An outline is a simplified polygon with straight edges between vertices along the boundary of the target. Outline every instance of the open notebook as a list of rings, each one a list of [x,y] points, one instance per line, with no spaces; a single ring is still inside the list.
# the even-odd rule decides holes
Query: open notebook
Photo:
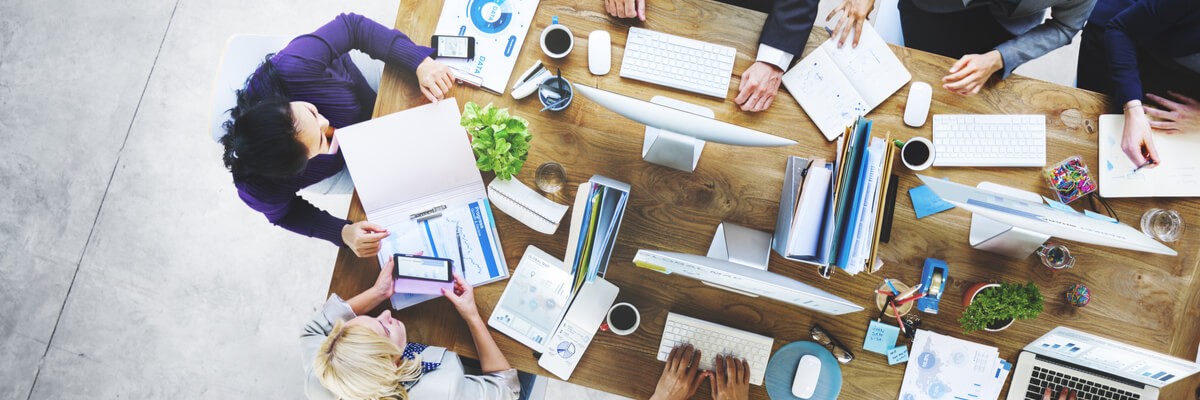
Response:
[[[828,141],[835,139],[860,116],[868,113],[911,80],[911,75],[876,31],[868,24],[863,24],[863,30],[859,45],[855,48],[848,44],[839,49],[835,40],[830,39],[813,51],[783,76],[782,83],[814,122]]]
[[[1099,164],[1096,168],[1099,172],[1099,192],[1102,197],[1200,197],[1200,163],[1194,156],[1200,152],[1200,132],[1192,132],[1168,134],[1155,131],[1153,139],[1162,163],[1155,168],[1144,168],[1134,173],[1135,166],[1124,153],[1121,147],[1124,119],[1123,115],[1101,115],[1099,121]]]

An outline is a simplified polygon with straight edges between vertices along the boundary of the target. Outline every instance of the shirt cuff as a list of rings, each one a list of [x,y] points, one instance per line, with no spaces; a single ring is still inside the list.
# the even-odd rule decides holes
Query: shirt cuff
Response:
[[[778,67],[782,70],[786,71],[790,65],[794,57],[794,55],[766,44],[760,43],[756,58],[756,61],[764,62]]]

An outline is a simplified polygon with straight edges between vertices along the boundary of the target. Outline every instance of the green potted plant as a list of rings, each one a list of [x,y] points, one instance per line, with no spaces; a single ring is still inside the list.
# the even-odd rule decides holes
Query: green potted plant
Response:
[[[1031,319],[1037,317],[1043,310],[1044,299],[1036,285],[1031,282],[1025,284],[1003,283],[999,284],[986,282],[974,285],[964,293],[963,304],[965,308],[962,317],[958,320],[966,333],[980,330],[993,331],[998,331],[1008,328],[1017,319]]]
[[[473,152],[477,160],[476,166],[482,171],[494,171],[498,179],[509,180],[521,170],[527,158],[532,136],[528,131],[528,121],[519,117],[510,115],[507,109],[496,108],[490,103],[481,109],[479,105],[473,102],[466,102],[459,124],[471,134]]]

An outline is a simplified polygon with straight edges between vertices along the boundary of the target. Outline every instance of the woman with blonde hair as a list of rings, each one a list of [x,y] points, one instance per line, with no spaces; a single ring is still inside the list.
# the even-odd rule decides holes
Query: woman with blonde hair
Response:
[[[394,292],[393,264],[390,260],[382,270],[374,286],[346,301],[334,294],[305,326],[301,340],[307,375],[305,391],[308,399],[396,399],[403,400],[448,399],[512,400],[518,397],[520,389],[517,373],[509,364],[491,336],[477,309],[472,288],[456,272],[453,291],[443,290],[444,295],[467,323],[477,347],[482,375],[467,375],[457,354],[440,347],[428,346],[408,341],[405,325],[385,311],[375,317],[361,315],[391,297]]]

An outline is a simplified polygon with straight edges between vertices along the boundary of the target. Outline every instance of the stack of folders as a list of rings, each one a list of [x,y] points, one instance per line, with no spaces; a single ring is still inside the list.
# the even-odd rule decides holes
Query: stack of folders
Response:
[[[597,276],[604,276],[620,225],[629,194],[630,185],[597,175],[579,186],[573,210],[569,237],[564,261],[569,264],[571,273],[574,278],[571,292],[575,292],[586,282],[593,282]]]
[[[832,163],[822,159],[789,157],[772,248],[786,258],[819,266],[822,277],[830,278],[834,266],[853,275],[865,270],[872,273],[882,264],[875,258],[882,227],[884,199],[895,149],[890,143],[890,134],[881,138],[870,136],[871,121],[860,117],[838,140],[837,158]]]

